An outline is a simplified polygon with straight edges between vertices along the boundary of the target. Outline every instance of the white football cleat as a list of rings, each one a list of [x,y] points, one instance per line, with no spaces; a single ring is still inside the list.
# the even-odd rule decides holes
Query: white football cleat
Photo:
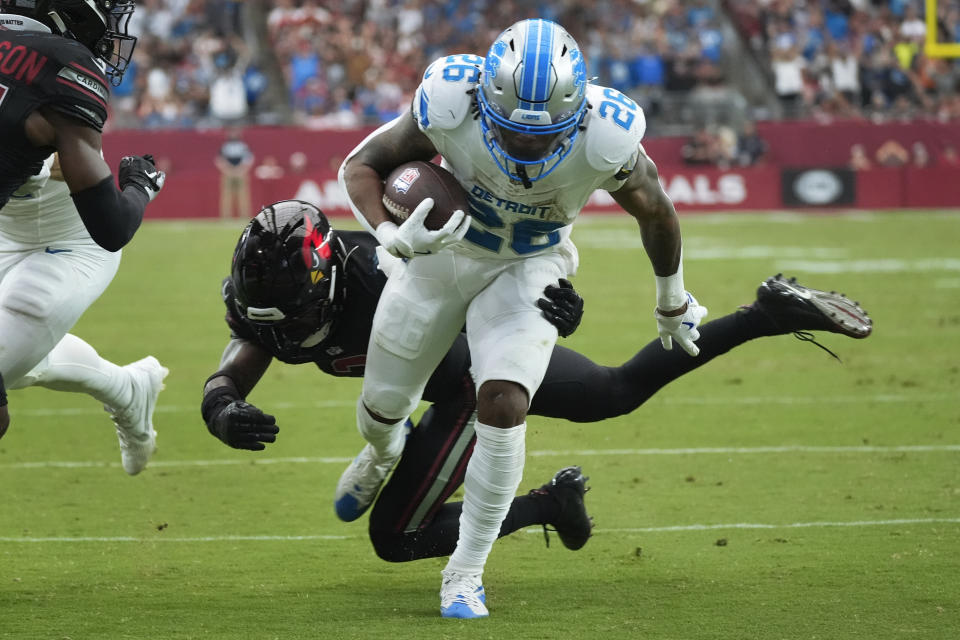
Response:
[[[109,413],[115,425],[121,450],[122,465],[127,474],[136,475],[145,468],[156,447],[156,432],[153,427],[152,417],[160,391],[165,387],[163,381],[170,371],[163,366],[152,355],[121,367],[131,375],[132,399],[128,406],[120,409],[104,405],[105,410]]]
[[[399,455],[384,460],[377,456],[372,445],[367,444],[342,474],[337,486],[334,502],[335,512],[340,519],[347,522],[354,521],[364,514],[376,497],[383,482],[398,460]]]
[[[467,575],[444,569],[442,573],[443,577],[440,593],[441,603],[441,616],[445,618],[456,618],[467,619],[489,617],[489,612],[485,604],[485,592],[481,582],[481,575]]]

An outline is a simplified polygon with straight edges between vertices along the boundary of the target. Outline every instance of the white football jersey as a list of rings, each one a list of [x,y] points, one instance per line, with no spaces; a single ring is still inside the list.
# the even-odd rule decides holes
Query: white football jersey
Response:
[[[577,137],[571,150],[554,171],[528,188],[512,180],[500,170],[485,146],[481,126],[476,114],[474,95],[484,58],[472,55],[451,55],[434,61],[427,69],[413,99],[412,108],[420,129],[431,140],[442,156],[442,165],[453,173],[470,196],[473,223],[464,241],[456,245],[456,250],[480,257],[518,258],[542,251],[561,242],[570,235],[572,223],[595,189],[614,191],[620,187],[637,163],[645,127],[644,112],[635,102],[616,90],[588,84],[586,95],[590,106],[583,122],[585,129]]]

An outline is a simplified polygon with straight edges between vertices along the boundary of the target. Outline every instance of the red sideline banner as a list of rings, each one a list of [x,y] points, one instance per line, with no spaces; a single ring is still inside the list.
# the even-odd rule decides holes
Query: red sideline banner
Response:
[[[691,211],[767,210],[781,208],[780,193],[780,173],[778,169],[764,168],[736,171],[725,171],[713,169],[696,170],[666,167],[661,170],[661,183],[679,212]],[[267,180],[250,178],[251,204],[255,210],[269,203],[284,199],[300,199],[316,204],[329,216],[352,216],[349,205],[333,171],[312,171],[300,176],[288,176]],[[163,191],[147,211],[148,218],[217,218],[220,214],[220,178],[215,169],[170,175]],[[584,210],[585,214],[621,211],[608,193],[600,191],[594,193]]]
[[[679,213],[721,211],[759,211],[789,208],[808,209],[881,209],[938,207],[943,208],[960,207],[959,170],[950,168],[904,169],[874,169],[853,173],[851,200],[811,200],[799,201],[782,188],[783,176],[790,171],[772,167],[754,168],[731,171],[674,167],[660,167],[661,183]],[[315,171],[299,176],[286,176],[272,180],[250,179],[251,204],[253,209],[246,217],[252,216],[262,206],[282,199],[300,199],[316,204],[329,216],[351,216],[351,210],[333,171]],[[148,208],[148,218],[217,218],[220,214],[220,178],[215,170],[171,175],[158,199]],[[620,208],[606,191],[596,191],[584,209],[584,214],[618,212]],[[811,173],[830,174],[831,170],[811,170],[800,174],[799,181]]]
[[[770,123],[763,128],[773,147],[779,149],[765,166],[726,170],[678,165],[680,138],[654,138],[643,143],[658,165],[664,190],[681,213],[700,211],[742,211],[793,208],[882,208],[960,207],[960,167],[941,164],[926,168],[879,168],[851,173],[843,169],[847,149],[825,143],[824,136],[846,136],[845,141],[901,136],[937,135],[945,140],[958,133],[948,133],[943,127],[852,124],[818,125],[807,123]],[[343,158],[369,131],[317,131],[286,127],[249,127],[242,134],[259,165],[271,157],[283,176],[273,179],[250,178],[251,212],[242,216],[252,215],[260,206],[279,200],[297,197],[315,203],[330,215],[350,215],[347,203],[336,181],[336,170]],[[224,131],[121,131],[104,134],[105,157],[114,168],[122,155],[152,153],[169,177],[163,192],[147,211],[150,218],[217,218],[220,214],[220,174],[213,163],[227,135]],[[806,162],[813,152],[798,152],[800,131],[817,142],[816,149],[831,148],[834,155],[820,157],[821,162]],[[584,212],[611,212],[619,209],[607,193],[598,192],[591,199]],[[298,173],[290,172],[294,156],[303,161]],[[838,198],[827,197],[836,190],[838,180],[841,188]]]

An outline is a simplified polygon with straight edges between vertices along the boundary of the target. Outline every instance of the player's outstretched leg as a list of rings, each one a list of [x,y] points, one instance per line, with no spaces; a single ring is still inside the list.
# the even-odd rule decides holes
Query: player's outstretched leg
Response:
[[[757,300],[750,306],[766,315],[782,333],[819,330],[842,334],[854,338],[863,339],[872,333],[872,321],[858,303],[835,291],[823,291],[802,285],[794,278],[785,279],[782,274],[777,274],[761,284],[757,291]]]
[[[132,399],[126,407],[120,408],[103,405],[114,421],[120,445],[123,469],[130,475],[135,475],[145,468],[156,447],[156,432],[153,427],[152,417],[160,391],[164,388],[163,380],[169,373],[168,369],[160,364],[154,356],[149,356],[121,368],[130,374],[132,390]]]
[[[589,477],[584,476],[580,466],[572,466],[559,470],[550,481],[539,488],[529,492],[530,496],[554,501],[559,508],[544,526],[545,537],[551,525],[564,546],[571,550],[580,550],[592,535],[593,520],[587,513],[583,496],[589,488],[585,485]]]

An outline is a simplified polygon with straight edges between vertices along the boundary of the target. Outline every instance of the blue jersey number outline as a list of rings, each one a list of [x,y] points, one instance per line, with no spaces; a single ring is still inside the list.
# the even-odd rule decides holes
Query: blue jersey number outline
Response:
[[[442,78],[447,81],[454,82],[459,82],[465,80],[469,83],[475,83],[479,80],[480,67],[483,63],[483,58],[479,56],[464,54],[446,56],[442,74]]]
[[[634,101],[617,90],[610,88],[605,88],[603,92],[604,96],[609,99],[601,102],[597,113],[602,118],[606,118],[609,111],[611,114],[611,120],[617,125],[628,132],[635,119],[636,113],[638,106]]]
[[[565,223],[531,219],[527,219],[510,224],[510,248],[519,255],[524,255],[545,249],[558,243],[560,239],[559,229],[563,227]],[[486,227],[495,229],[504,228],[506,224],[493,207],[470,198],[470,215]],[[499,253],[504,239],[488,231],[471,226],[464,238],[492,252]],[[534,239],[540,239],[540,243],[534,244]]]

